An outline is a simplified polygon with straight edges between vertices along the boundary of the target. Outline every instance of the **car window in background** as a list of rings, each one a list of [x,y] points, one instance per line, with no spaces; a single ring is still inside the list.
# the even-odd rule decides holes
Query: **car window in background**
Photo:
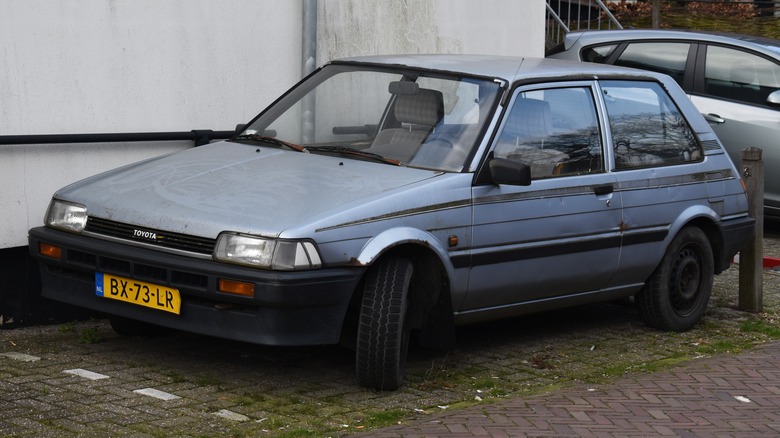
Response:
[[[598,63],[605,63],[607,59],[614,50],[619,44],[611,44],[608,45],[588,47],[582,50],[581,56],[583,61]]]
[[[679,110],[659,84],[648,82],[603,81],[602,86],[611,128],[617,169],[629,169],[691,162],[701,160],[703,153],[691,129]]]
[[[710,45],[707,49],[705,69],[705,92],[710,95],[751,104],[767,106],[766,101],[770,93],[780,89],[780,66],[770,60],[751,54],[728,48]]]
[[[521,92],[516,97],[495,148],[495,156],[521,162],[530,166],[532,179],[536,179],[601,172],[603,168],[602,150],[593,96],[590,87],[571,87]]]
[[[671,76],[676,82],[682,86],[686,63],[690,47],[690,43],[668,42],[635,42],[628,45],[626,49],[622,52],[614,64],[616,65],[636,68],[660,72]]]

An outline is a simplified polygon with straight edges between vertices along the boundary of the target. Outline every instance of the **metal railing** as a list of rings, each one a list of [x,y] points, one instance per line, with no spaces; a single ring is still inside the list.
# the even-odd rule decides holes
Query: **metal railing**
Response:
[[[574,30],[609,29],[623,29],[621,25],[602,0],[546,0],[546,40],[548,47],[559,44],[567,33]]]

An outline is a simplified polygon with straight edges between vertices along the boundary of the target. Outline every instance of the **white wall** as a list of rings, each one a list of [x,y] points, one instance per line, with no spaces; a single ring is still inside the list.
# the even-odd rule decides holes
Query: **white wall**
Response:
[[[273,98],[298,80],[294,73],[300,72],[300,2],[265,0],[0,0],[0,134],[23,134],[172,131],[199,129],[226,130],[252,117]]]
[[[27,245],[27,232],[30,228],[43,225],[44,214],[53,192],[67,184],[103,171],[150,157],[160,155],[190,147],[193,142],[167,142],[163,143],[131,143],[48,145],[0,145],[0,211],[2,211],[3,225],[0,229],[0,249]]]
[[[341,57],[378,54],[417,53],[469,53],[544,57],[545,17],[545,0],[415,0],[397,1],[375,0],[319,0],[318,5],[320,33],[318,41],[318,63]]]
[[[229,130],[252,117],[300,78],[301,1],[245,0],[0,0],[0,135],[188,131],[195,129]],[[146,143],[0,146],[0,208],[3,212],[4,226],[0,228],[0,249],[26,245],[27,229],[42,224],[44,212],[54,191],[71,182],[114,167],[191,146],[192,142],[172,142],[157,144]]]
[[[195,129],[231,130],[237,123],[246,122],[301,77],[302,0],[0,0],[0,135],[184,131]],[[318,0],[318,65],[337,57],[393,53],[481,53],[544,56],[544,0]],[[154,144],[0,146],[0,210],[5,220],[0,230],[0,249],[26,245],[27,229],[40,225],[51,194],[66,184],[113,167],[191,146],[186,142]]]

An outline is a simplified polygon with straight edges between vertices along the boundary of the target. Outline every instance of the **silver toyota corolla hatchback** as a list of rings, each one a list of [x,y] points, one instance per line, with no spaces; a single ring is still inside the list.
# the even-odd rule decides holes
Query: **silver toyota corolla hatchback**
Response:
[[[552,58],[578,60],[640,68],[668,74],[676,80],[708,122],[723,143],[732,160],[738,163],[742,150],[751,147],[763,148],[763,158],[768,169],[776,169],[780,164],[780,41],[752,36],[663,30],[577,31],[567,35],[563,43],[547,54]],[[765,179],[765,214],[780,216],[780,173],[767,172]]]
[[[231,139],[126,166],[67,186],[54,194],[43,226],[30,230],[30,249],[40,262],[44,296],[104,312],[120,334],[141,333],[160,326],[266,345],[350,344],[356,351],[357,380],[364,387],[388,391],[401,386],[411,331],[424,346],[452,346],[456,325],[593,302],[634,296],[642,317],[650,326],[668,330],[688,330],[700,320],[707,306],[714,275],[723,271],[754,229],[740,176],[711,129],[671,77],[610,66],[528,58],[440,55],[371,57],[334,61],[319,69],[273,103]]]

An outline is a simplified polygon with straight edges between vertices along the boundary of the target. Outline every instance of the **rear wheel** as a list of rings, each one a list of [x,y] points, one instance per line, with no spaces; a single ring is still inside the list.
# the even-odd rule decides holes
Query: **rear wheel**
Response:
[[[376,390],[395,390],[402,386],[410,334],[410,326],[407,318],[409,305],[408,291],[413,271],[413,265],[408,259],[396,257],[381,260],[369,270],[365,279],[362,302],[360,310],[356,347],[356,365],[358,382],[361,386]]]
[[[684,331],[693,327],[702,317],[708,304],[714,277],[714,265],[712,249],[706,234],[700,228],[690,227],[684,229],[674,238],[661,262],[636,298],[640,314],[646,323],[653,327],[665,330]]]

